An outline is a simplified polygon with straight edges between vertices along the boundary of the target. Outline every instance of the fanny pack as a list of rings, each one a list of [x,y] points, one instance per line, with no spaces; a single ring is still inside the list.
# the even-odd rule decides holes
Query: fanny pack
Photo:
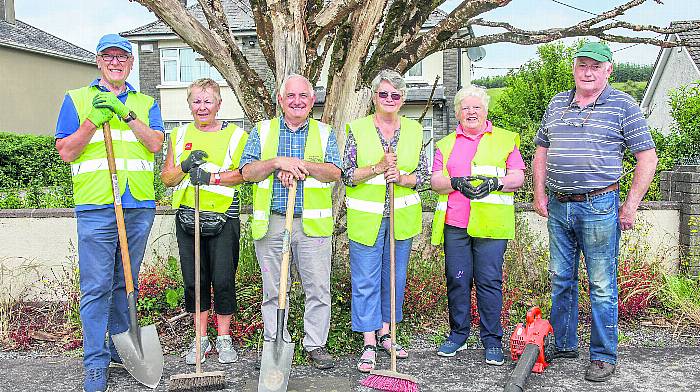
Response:
[[[212,237],[221,233],[227,220],[227,216],[223,213],[208,211],[200,211],[199,215],[200,225],[200,234],[204,237]],[[194,235],[195,222],[194,215],[194,209],[189,207],[181,206],[176,213],[176,219],[181,228],[190,235]]]

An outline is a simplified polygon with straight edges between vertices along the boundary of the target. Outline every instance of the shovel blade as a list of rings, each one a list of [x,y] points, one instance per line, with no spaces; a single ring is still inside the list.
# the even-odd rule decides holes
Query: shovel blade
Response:
[[[111,336],[114,344],[123,362],[125,369],[139,382],[151,388],[156,388],[160,381],[163,372],[164,362],[163,354],[158,334],[154,325],[147,325],[149,326],[131,328],[125,332]]]
[[[276,341],[263,343],[263,349],[258,387],[258,392],[281,392],[286,391],[291,369],[292,360],[294,352],[294,343],[283,342],[283,338]]]

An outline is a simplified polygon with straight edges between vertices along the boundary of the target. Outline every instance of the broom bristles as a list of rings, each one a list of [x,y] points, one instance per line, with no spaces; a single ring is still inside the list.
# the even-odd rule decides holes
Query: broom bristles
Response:
[[[406,379],[383,375],[373,374],[364,379],[361,383],[362,385],[373,389],[391,392],[418,392],[418,387],[417,383]]]
[[[226,387],[225,373],[221,371],[217,371],[215,372],[192,373],[186,374],[180,374],[171,376],[168,391],[173,392],[202,391],[211,391],[223,389]]]

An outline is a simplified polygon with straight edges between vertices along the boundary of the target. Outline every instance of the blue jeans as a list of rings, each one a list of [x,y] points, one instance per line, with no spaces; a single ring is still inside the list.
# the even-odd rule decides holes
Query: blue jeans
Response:
[[[108,347],[105,341],[106,332],[113,336],[129,329],[128,305],[126,299],[125,284],[114,209],[110,208],[76,212],[77,222],[81,298],[80,303],[80,314],[83,330],[84,365],[85,369],[109,367],[110,356],[117,356],[116,351],[110,338]],[[134,287],[137,291],[138,274],[155,214],[155,209],[124,209],[124,214]]]
[[[461,346],[468,338],[471,325],[471,298],[472,284],[476,284],[477,305],[480,318],[480,338],[485,348],[502,347],[503,328],[500,319],[503,303],[502,282],[504,255],[508,240],[471,237],[464,228],[445,225],[444,230],[445,271],[447,283],[448,304],[450,327],[451,331],[447,339]]]
[[[617,355],[618,331],[618,300],[617,273],[620,231],[618,218],[619,198],[618,192],[609,192],[602,194],[588,197],[586,201],[561,203],[550,193],[548,208],[549,216],[548,223],[550,250],[550,270],[552,290],[552,304],[551,319],[557,348],[561,350],[576,350],[578,346],[577,328],[578,320],[578,270],[580,257],[583,253],[589,281],[592,318],[590,344],[590,359],[616,364]]]
[[[383,218],[379,230],[377,240],[373,246],[367,246],[351,240],[349,245],[352,291],[351,312],[352,330],[358,332],[371,332],[381,328],[383,322],[389,323],[391,319],[390,306],[390,245],[389,218]],[[412,243],[412,238],[395,241],[396,305],[396,323],[400,322],[403,318],[402,309],[406,279],[407,269]]]

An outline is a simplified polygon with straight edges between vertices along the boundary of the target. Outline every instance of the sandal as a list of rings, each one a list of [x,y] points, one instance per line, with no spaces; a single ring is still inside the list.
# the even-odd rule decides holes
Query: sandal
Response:
[[[391,355],[391,334],[386,334],[379,337],[379,343],[381,348],[387,353]],[[400,344],[397,343],[393,345],[395,347],[396,353],[397,358],[402,359],[408,358],[409,354]]]
[[[376,346],[370,345],[364,345],[363,351],[359,360],[357,364],[357,370],[363,373],[368,373],[375,369],[376,361]]]

